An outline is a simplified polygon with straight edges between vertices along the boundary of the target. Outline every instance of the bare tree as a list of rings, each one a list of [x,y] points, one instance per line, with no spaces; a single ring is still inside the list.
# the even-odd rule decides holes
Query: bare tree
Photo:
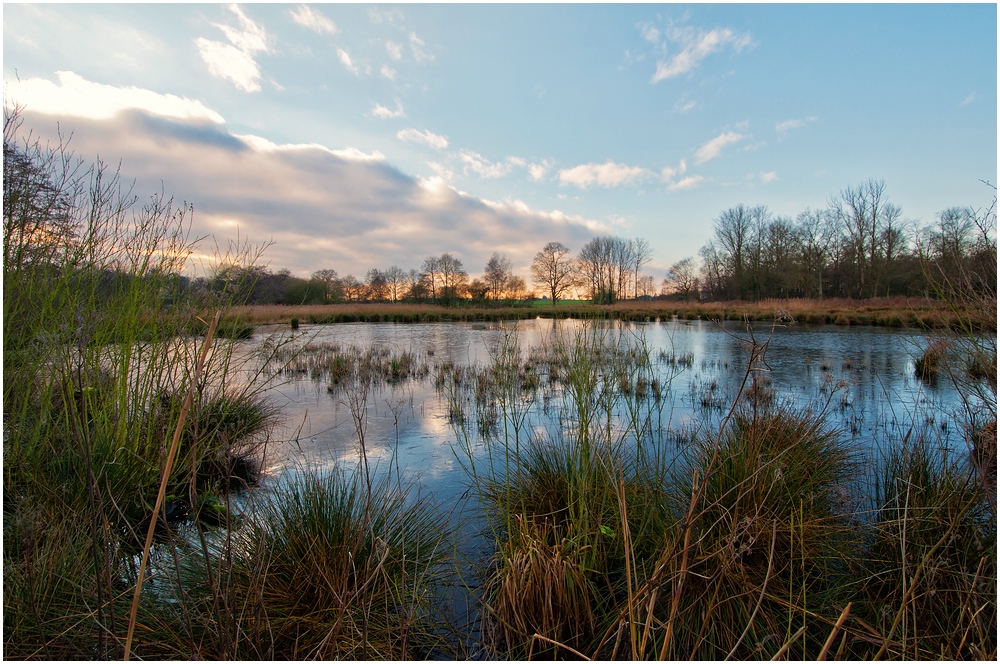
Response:
[[[559,242],[550,242],[536,255],[531,267],[531,272],[534,283],[545,290],[550,296],[553,306],[577,283],[578,275],[575,263],[569,255],[569,249]]]
[[[376,268],[370,268],[366,275],[366,283],[368,294],[368,299],[375,301],[382,301],[388,298],[389,290],[389,285],[384,272]]]
[[[688,257],[674,263],[671,267],[662,283],[662,294],[667,295],[674,295],[687,301],[696,294],[698,282],[697,273],[693,257]]]
[[[897,232],[901,209],[887,201],[884,180],[871,179],[858,186],[844,189],[839,196],[831,201],[830,208],[840,224],[847,232],[858,276],[855,292],[858,297],[870,297],[879,293],[883,274],[892,254],[885,253],[893,250],[899,237]]]
[[[712,241],[699,250],[702,261],[703,288],[714,298],[718,298],[724,295],[724,288],[725,258],[717,249]]]
[[[835,220],[828,211],[812,211],[808,209],[798,215],[796,223],[799,241],[800,261],[803,288],[806,295],[820,298],[824,297],[824,271],[827,266],[836,237]]]
[[[528,291],[525,281],[522,277],[511,275],[504,284],[504,299],[517,301],[525,299],[528,295]]]
[[[344,293],[345,298],[351,302],[358,302],[362,300],[366,286],[353,275],[348,274],[341,278],[341,283]]]
[[[426,282],[432,300],[436,300],[440,283],[440,258],[432,256],[425,259],[421,267],[421,280]]]
[[[639,297],[651,297],[656,295],[656,286],[654,277],[648,275],[644,275],[636,280],[636,299]]]
[[[407,291],[404,297],[418,299],[422,298],[427,296],[423,293],[421,273],[418,269],[411,268],[406,275],[406,283]]]
[[[647,240],[640,238],[634,238],[631,244],[631,253],[632,265],[634,272],[634,282],[635,286],[633,296],[637,298],[639,289],[639,272],[642,266],[648,263],[652,256],[652,248]]]
[[[388,293],[392,302],[398,302],[404,296],[404,289],[408,282],[408,277],[407,273],[397,266],[393,265],[383,273],[388,287]]]
[[[502,296],[503,292],[508,281],[512,276],[512,263],[507,257],[497,252],[494,252],[486,265],[484,272],[484,280],[488,288],[488,296],[495,300],[499,300]]]
[[[744,298],[746,293],[748,255],[750,248],[753,223],[753,210],[742,203],[725,211],[715,221],[715,232],[719,245],[717,253],[725,262],[728,276],[726,287],[729,297]]]
[[[483,279],[475,278],[468,284],[467,289],[470,297],[474,300],[484,300],[487,296],[490,290],[488,284]]]
[[[454,257],[450,253],[446,253],[436,260],[441,283],[440,297],[448,302],[462,296],[468,276],[464,268],[462,261]]]
[[[578,258],[581,273],[587,284],[593,301],[600,304],[610,304],[619,298],[627,295],[627,286],[632,274],[632,268],[635,263],[633,242],[620,237],[602,236],[594,238],[583,247]]]

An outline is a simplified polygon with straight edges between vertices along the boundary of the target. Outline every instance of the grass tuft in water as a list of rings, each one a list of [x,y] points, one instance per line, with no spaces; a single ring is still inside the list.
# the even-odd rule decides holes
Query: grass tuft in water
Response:
[[[274,659],[411,659],[428,655],[441,638],[430,609],[443,577],[443,563],[450,550],[445,543],[446,531],[443,516],[427,502],[398,489],[385,475],[369,488],[361,479],[352,480],[339,473],[305,473],[289,481],[252,515],[229,554],[233,556],[231,598],[248,610],[240,615],[240,629],[247,637],[235,654],[244,657]]]

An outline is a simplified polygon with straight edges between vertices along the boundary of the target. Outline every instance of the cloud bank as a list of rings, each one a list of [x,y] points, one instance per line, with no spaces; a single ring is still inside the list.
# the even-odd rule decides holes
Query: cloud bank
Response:
[[[230,134],[221,123],[154,115],[146,110],[122,110],[112,118],[58,117],[25,110],[25,125],[43,137],[54,138],[57,120],[74,133],[73,145],[78,155],[122,159],[124,177],[136,180],[135,191],[141,195],[162,190],[194,205],[193,236],[215,236],[222,245],[237,234],[255,243],[274,242],[264,256],[273,269],[286,267],[300,277],[324,268],[360,275],[372,267],[418,268],[424,257],[449,252],[463,260],[469,273],[479,273],[494,250],[506,253],[524,276],[532,259],[546,242],[559,241],[576,250],[597,233],[609,232],[602,223],[554,210],[535,210],[520,200],[489,201],[457,190],[442,179],[411,177],[387,163],[383,155],[351,147],[333,148],[317,144],[277,144],[259,136]]]

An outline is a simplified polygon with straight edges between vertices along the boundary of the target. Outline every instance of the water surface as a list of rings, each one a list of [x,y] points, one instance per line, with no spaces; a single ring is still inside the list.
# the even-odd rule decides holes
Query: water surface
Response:
[[[855,441],[859,450],[872,451],[890,439],[918,433],[932,436],[947,447],[962,449],[961,427],[955,417],[961,404],[957,391],[946,378],[931,385],[914,377],[914,361],[930,341],[921,331],[864,327],[755,325],[751,331],[743,324],[675,320],[649,323],[597,322],[626,343],[646,349],[666,393],[655,406],[656,436],[682,447],[724,417],[745,380],[753,346],[767,344],[766,353],[753,374],[774,399],[802,408],[824,409],[831,424]],[[293,339],[292,343],[386,348],[410,353],[431,370],[426,378],[374,385],[363,407],[354,402],[355,412],[364,411],[360,424],[352,412],[350,396],[342,389],[328,390],[328,381],[284,374],[275,378],[267,392],[285,415],[267,454],[266,476],[275,482],[285,473],[306,467],[356,469],[363,437],[370,465],[378,471],[397,470],[445,503],[462,495],[468,485],[454,447],[461,434],[449,412],[449,391],[435,387],[433,377],[441,365],[483,367],[490,362],[491,352],[509,330],[515,328],[523,360],[561,334],[573,334],[587,325],[579,321],[538,319],[504,323],[358,323],[303,327],[292,336],[287,328],[263,327],[247,345],[258,348],[265,339]],[[559,384],[547,380],[543,370],[539,387],[531,399],[526,421],[529,428],[542,432],[558,427],[558,404],[564,395]],[[475,431],[475,407],[467,403],[466,431]]]

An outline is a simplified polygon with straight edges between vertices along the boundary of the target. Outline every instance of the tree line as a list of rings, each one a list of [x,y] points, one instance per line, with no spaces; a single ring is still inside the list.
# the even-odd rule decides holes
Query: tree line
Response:
[[[772,214],[765,205],[737,205],[722,212],[714,221],[714,237],[700,249],[700,267],[691,256],[673,264],[663,282],[663,293],[676,298],[714,300],[739,299],[848,297],[860,299],[882,296],[934,295],[935,284],[976,274],[981,288],[996,288],[996,211],[992,205],[985,211],[953,206],[940,212],[932,225],[922,226],[903,218],[901,208],[888,201],[884,180],[869,180],[857,186],[843,189],[823,210],[804,210],[794,219]]]
[[[583,298],[602,305],[626,299],[659,298],[694,300],[758,300],[770,298],[878,297],[935,295],[935,284],[972,277],[984,293],[996,285],[996,211],[954,207],[940,211],[932,224],[923,227],[903,217],[901,208],[889,201],[883,180],[870,180],[843,190],[822,209],[801,211],[794,219],[774,214],[764,205],[737,205],[721,212],[714,222],[714,234],[697,256],[676,261],[661,281],[641,271],[651,260],[652,249],[647,240],[606,235],[592,238],[575,255],[561,242],[548,242],[536,255],[530,267],[530,281],[513,273],[511,259],[495,251],[478,276],[469,275],[462,260],[450,253],[427,257],[419,267],[405,270],[397,266],[369,269],[362,279],[327,268],[314,272],[309,279],[294,277],[286,269],[273,273],[262,267],[223,266],[200,285],[212,290],[237,288],[247,303],[425,302],[449,305],[510,306],[538,297],[553,302]]]
[[[481,276],[471,276],[460,259],[450,253],[427,257],[418,268],[404,269],[395,265],[385,268],[370,268],[362,279],[352,274],[341,275],[333,268],[318,269],[307,279],[293,276],[287,268],[274,272],[260,265],[227,264],[219,267],[210,275],[190,282],[191,287],[201,290],[227,293],[248,304],[309,304],[371,302],[414,302],[453,305],[471,303],[480,306],[511,306],[541,297],[555,303],[561,300],[583,297],[600,304],[609,304],[622,299],[656,296],[659,292],[654,277],[639,273],[649,261],[653,252],[648,242],[642,238],[631,239],[614,236],[600,236],[591,239],[575,257],[566,246],[558,242],[549,242],[536,255],[530,267],[531,287],[524,277],[514,274],[511,259],[502,253],[494,252],[484,267]]]

